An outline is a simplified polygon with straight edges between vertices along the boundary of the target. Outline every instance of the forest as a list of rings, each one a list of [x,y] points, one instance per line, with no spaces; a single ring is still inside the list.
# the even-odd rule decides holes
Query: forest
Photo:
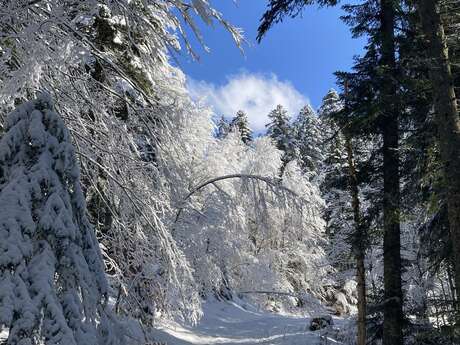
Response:
[[[346,25],[353,36],[366,42],[362,54],[355,56],[350,70],[336,70],[334,80],[318,108],[307,102],[294,114],[286,104],[278,104],[267,114],[264,130],[253,130],[247,109],[224,115],[190,94],[187,75],[176,60],[184,55],[199,61],[198,49],[206,49],[206,28],[221,27],[232,39],[235,51],[248,49],[244,29],[236,26],[216,7],[231,0],[0,0],[0,345],[186,345],[193,344],[354,345],[452,345],[460,343],[460,0],[239,0],[235,2],[262,2],[265,10],[259,14],[256,44],[262,46],[278,26],[291,21],[309,21],[310,6],[326,11],[342,7],[341,25]]]

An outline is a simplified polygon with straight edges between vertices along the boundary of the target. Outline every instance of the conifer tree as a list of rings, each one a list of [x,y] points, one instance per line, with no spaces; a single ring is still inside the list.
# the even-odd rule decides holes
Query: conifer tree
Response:
[[[338,241],[343,241],[344,237],[340,235],[343,230],[351,228],[351,215],[348,211],[346,205],[350,203],[346,190],[347,186],[346,179],[346,158],[344,140],[334,117],[338,113],[344,108],[338,93],[334,90],[330,90],[324,98],[319,110],[319,118],[324,137],[321,145],[324,158],[324,163],[322,171],[324,175],[320,186],[324,198],[326,202],[325,217],[327,221],[327,226],[326,230],[332,240],[336,236]],[[336,251],[337,255],[344,255]]]
[[[287,164],[295,158],[295,149],[294,134],[290,124],[290,120],[287,112],[282,105],[279,105],[267,115],[270,121],[266,126],[267,130],[267,135],[272,138],[276,146],[279,150],[283,152],[282,161],[282,165],[280,169],[280,176],[283,177],[284,170]]]
[[[447,183],[445,187],[448,210],[449,224],[452,242],[453,256],[455,271],[455,279],[457,290],[460,285],[460,177],[460,120],[456,94],[454,86],[454,81],[444,27],[439,12],[439,1],[433,0],[423,0],[418,2],[418,9],[423,33],[427,42],[428,50],[427,62],[434,98],[435,117],[438,133],[438,140],[443,168],[444,177]],[[457,305],[456,330],[456,337],[460,338],[460,309]]]
[[[330,89],[324,97],[323,97],[321,105],[318,111],[319,116],[324,116],[328,114],[332,114],[337,113],[341,110],[342,110],[343,106],[342,102],[338,93],[335,89]]]
[[[114,344],[122,342],[120,334],[114,333],[106,306],[108,289],[101,255],[94,231],[86,216],[86,205],[79,181],[79,169],[68,131],[59,116],[54,112],[50,99],[41,95],[37,100],[23,104],[7,117],[6,131],[0,142],[0,253],[0,326],[9,329],[7,344],[35,344],[58,345]]]
[[[380,7],[380,19],[378,35],[381,40],[379,68],[383,71],[379,90],[381,94],[380,103],[382,113],[381,124],[383,163],[383,194],[384,241],[383,245],[384,255],[384,284],[385,294],[383,340],[383,345],[403,345],[402,325],[403,321],[403,312],[402,308],[403,302],[401,274],[401,244],[400,209],[399,140],[400,136],[399,127],[400,111],[397,104],[397,86],[395,82],[397,78],[395,30],[396,24],[396,6],[393,0],[382,0]]]
[[[247,145],[251,143],[253,139],[252,136],[252,131],[249,126],[249,122],[247,116],[245,112],[241,110],[239,110],[236,115],[232,120],[230,124],[230,131],[234,131],[239,132],[242,141]]]
[[[357,319],[357,344],[362,345],[366,344],[366,296],[365,253],[366,237],[364,226],[362,205],[358,175],[360,157],[356,157],[358,153],[354,144],[358,141],[353,138],[350,124],[347,123],[349,110],[335,90],[330,90],[323,100],[320,110],[323,130],[326,134],[325,149],[326,158],[325,163],[325,176],[322,188],[325,192],[327,203],[327,212],[328,224],[332,229],[334,246],[340,248],[350,255],[342,261],[349,262],[352,256],[355,261],[356,273],[358,314]],[[347,246],[340,246],[340,241],[345,242]]]
[[[366,34],[370,37],[365,58],[357,61],[359,63],[376,56],[376,64],[366,65],[357,65],[361,69],[375,71],[376,97],[370,99],[378,108],[376,128],[382,139],[382,148],[383,162],[381,169],[383,176],[383,192],[384,268],[385,301],[384,308],[383,344],[401,345],[403,341],[402,328],[403,317],[402,312],[403,297],[402,293],[400,239],[400,189],[399,166],[399,121],[401,112],[398,106],[398,89],[396,83],[398,79],[396,57],[396,2],[392,0],[383,0],[379,2],[374,0],[368,0],[361,4],[349,4],[344,7],[353,14],[345,17],[345,21],[353,27],[352,31],[355,36]],[[336,5],[337,1],[320,0],[316,1],[270,0],[268,9],[263,16],[259,31],[259,41],[273,24],[279,22],[286,16],[294,16],[299,14],[304,6],[316,3],[322,5]],[[366,122],[372,122],[373,118],[368,113]],[[358,80],[361,89],[363,83]]]
[[[316,175],[319,174],[320,167],[323,160],[323,154],[321,151],[321,146],[323,139],[319,121],[315,112],[311,106],[307,105],[300,110],[299,114],[293,124],[293,129],[296,148],[299,162],[304,172],[309,172]]]
[[[226,118],[222,115],[217,124],[217,130],[216,137],[219,139],[224,139],[230,131],[231,128],[229,122],[225,119]]]

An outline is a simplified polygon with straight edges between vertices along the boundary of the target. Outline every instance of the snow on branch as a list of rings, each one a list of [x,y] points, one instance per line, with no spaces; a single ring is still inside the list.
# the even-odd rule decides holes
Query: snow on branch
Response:
[[[292,190],[284,186],[280,183],[279,179],[274,179],[257,175],[247,174],[231,174],[229,175],[221,176],[214,178],[208,180],[194,188],[185,196],[182,202],[182,206],[178,210],[175,219],[174,224],[178,221],[185,204],[188,199],[196,193],[205,187],[211,184],[214,184],[219,181],[230,179],[237,179],[235,178],[244,179],[251,179],[261,181],[265,183],[269,186],[275,190],[286,192],[296,199],[300,200],[305,201],[302,197]]]

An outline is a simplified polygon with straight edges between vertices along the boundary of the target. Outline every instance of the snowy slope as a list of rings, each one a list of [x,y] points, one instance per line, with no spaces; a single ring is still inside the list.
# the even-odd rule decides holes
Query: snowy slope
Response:
[[[231,302],[212,301],[204,304],[204,315],[200,323],[196,326],[186,326],[170,322],[157,327],[153,333],[155,340],[167,343],[169,345],[179,345],[200,344],[204,345],[221,344],[241,344],[250,345],[254,344],[295,345],[340,344],[332,339],[328,338],[320,331],[312,332],[308,331],[309,322],[308,318],[276,314],[259,311],[247,304],[238,304]],[[334,319],[335,325],[340,325],[341,319]]]

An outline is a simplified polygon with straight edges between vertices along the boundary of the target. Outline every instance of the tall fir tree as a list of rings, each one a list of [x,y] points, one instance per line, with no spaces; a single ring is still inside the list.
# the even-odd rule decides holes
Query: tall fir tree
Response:
[[[351,214],[347,210],[347,206],[350,202],[346,190],[346,158],[344,139],[335,120],[334,115],[343,110],[343,105],[339,95],[335,90],[330,90],[324,98],[319,110],[319,119],[324,138],[321,144],[324,157],[323,176],[320,187],[324,198],[326,202],[325,217],[327,222],[327,226],[326,230],[331,239],[338,237],[337,241],[343,241],[345,237],[341,235],[342,230],[350,228]],[[337,255],[337,262],[346,262],[342,256],[347,254],[335,251],[334,256]],[[348,247],[345,251],[347,253]]]
[[[320,118],[322,116],[327,119],[329,116],[326,115],[331,114],[337,113],[342,110],[343,106],[343,103],[338,92],[334,89],[330,89],[324,97],[323,97],[321,105],[318,111],[318,114]]]
[[[224,139],[230,131],[231,127],[230,124],[224,116],[222,115],[219,120],[216,126],[217,128],[216,133],[216,137],[219,139]]]
[[[382,140],[382,160],[381,170],[383,177],[383,191],[382,195],[383,217],[384,284],[385,290],[383,344],[403,344],[402,327],[403,322],[402,307],[403,300],[401,275],[400,212],[399,143],[400,131],[401,105],[398,101],[400,88],[396,85],[399,78],[397,66],[397,34],[401,33],[395,29],[399,23],[400,3],[392,0],[369,0],[359,4],[350,3],[345,6],[353,15],[345,16],[345,21],[352,25],[352,31],[355,36],[367,35],[369,39],[366,55],[361,59],[357,59],[357,68],[362,70],[366,73],[372,70],[373,76],[371,83],[356,79],[358,87],[363,91],[363,85],[372,85],[376,88],[370,90],[373,97],[362,103],[367,106],[367,113],[361,111],[362,121],[369,123],[373,122]],[[316,3],[323,5],[336,5],[337,1],[321,1],[270,0],[268,11],[264,14],[259,30],[259,40],[271,26],[289,15],[298,15],[304,6]]]
[[[456,287],[460,287],[460,157],[460,119],[456,93],[444,26],[441,18],[439,1],[433,0],[420,0],[418,6],[422,32],[427,44],[427,63],[433,96],[438,143],[445,181],[447,182],[445,187],[450,231],[452,241],[453,257]],[[460,339],[460,309],[457,305],[456,330],[455,338]]]
[[[304,173],[309,173],[316,176],[320,174],[321,166],[323,160],[322,143],[324,139],[322,135],[323,133],[320,126],[320,122],[314,110],[310,105],[305,105],[300,111],[297,117],[293,123],[293,133],[295,142],[297,157],[301,167]]]
[[[242,141],[247,145],[251,143],[253,139],[252,135],[252,131],[249,126],[249,123],[247,115],[244,111],[240,110],[239,110],[236,115],[232,120],[230,123],[230,131],[235,131],[239,133]]]
[[[295,146],[295,140],[293,131],[290,123],[290,119],[287,112],[282,105],[278,105],[275,109],[271,111],[268,115],[270,122],[266,125],[267,131],[267,135],[271,137],[278,149],[283,152],[282,158],[282,165],[280,169],[280,177],[282,177],[287,164],[296,158]]]
[[[380,128],[382,137],[383,171],[383,194],[384,241],[383,245],[384,255],[384,285],[385,295],[383,337],[383,345],[403,345],[403,339],[403,308],[401,253],[400,197],[400,171],[399,142],[400,138],[399,121],[401,113],[397,103],[398,93],[398,87],[396,81],[398,77],[396,54],[395,32],[396,28],[396,3],[392,0],[382,0],[379,9],[379,26],[378,35],[380,39],[380,55],[379,67],[382,72],[381,77],[379,104],[381,108],[381,119]]]

